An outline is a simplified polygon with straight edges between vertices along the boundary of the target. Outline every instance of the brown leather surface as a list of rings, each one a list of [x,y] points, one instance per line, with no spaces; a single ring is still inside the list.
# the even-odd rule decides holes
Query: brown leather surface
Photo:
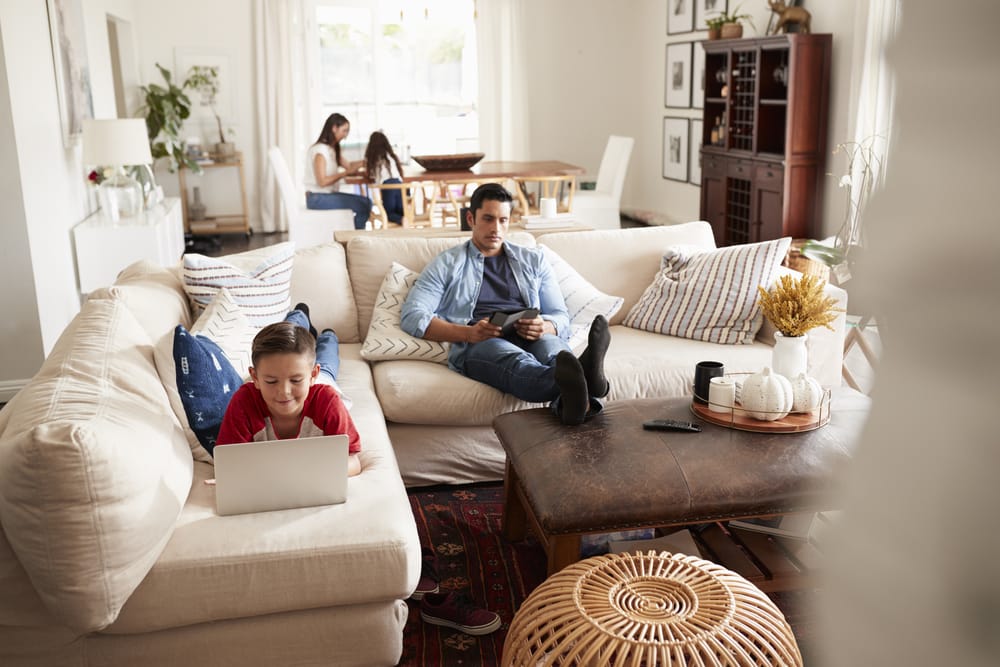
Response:
[[[532,511],[547,534],[596,532],[646,526],[703,522],[718,519],[757,516],[825,508],[838,471],[849,462],[849,453],[866,421],[870,400],[860,393],[845,388],[834,391],[830,423],[814,431],[790,434],[761,434],[734,430],[702,421],[690,411],[690,398],[619,401],[609,403],[602,414],[578,427],[563,426],[547,408],[507,413],[494,419],[494,427],[515,470]],[[701,424],[703,432],[687,433],[642,430],[642,421],[655,418],[676,418]]]

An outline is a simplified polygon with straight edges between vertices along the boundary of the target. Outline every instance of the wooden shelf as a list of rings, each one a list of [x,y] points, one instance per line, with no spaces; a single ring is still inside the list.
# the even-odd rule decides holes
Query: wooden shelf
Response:
[[[212,162],[198,165],[204,170],[224,168],[235,168],[238,172],[242,209],[240,213],[230,213],[209,215],[197,220],[190,219],[188,199],[189,195],[186,182],[186,174],[187,170],[182,164],[178,172],[184,227],[185,232],[195,235],[203,234],[207,235],[223,233],[242,233],[248,236],[252,234],[249,222],[245,178],[242,153],[238,152],[232,157],[214,157]]]

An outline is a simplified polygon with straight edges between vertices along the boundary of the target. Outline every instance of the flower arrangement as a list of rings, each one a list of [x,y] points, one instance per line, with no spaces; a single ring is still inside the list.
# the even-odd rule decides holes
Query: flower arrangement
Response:
[[[843,309],[836,307],[836,300],[823,294],[826,282],[811,275],[803,275],[797,279],[785,274],[770,292],[759,286],[761,308],[765,316],[783,335],[790,337],[800,336],[820,325],[832,330],[830,324]]]

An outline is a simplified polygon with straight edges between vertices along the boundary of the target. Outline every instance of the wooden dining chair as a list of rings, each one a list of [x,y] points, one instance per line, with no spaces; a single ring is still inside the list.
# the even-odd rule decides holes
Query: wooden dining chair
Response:
[[[411,183],[390,183],[374,184],[368,183],[363,185],[367,195],[372,200],[373,204],[369,219],[372,229],[385,229],[390,222],[383,200],[383,193],[390,191],[399,192],[403,202],[403,217],[399,224],[403,227],[415,227],[420,220],[414,198],[414,186],[420,185]]]
[[[528,177],[520,177],[515,180],[515,188],[521,211],[521,215],[540,215],[539,205],[542,198],[556,198],[558,212],[568,212],[572,210],[574,196],[576,189],[576,175],[565,175]]]

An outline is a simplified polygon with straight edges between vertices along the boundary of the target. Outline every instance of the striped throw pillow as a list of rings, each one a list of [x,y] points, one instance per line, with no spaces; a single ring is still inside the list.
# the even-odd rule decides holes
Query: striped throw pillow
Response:
[[[226,288],[252,325],[259,329],[268,324],[282,320],[290,307],[290,285],[294,252],[294,242],[285,242],[252,251],[215,258],[197,254],[185,254],[183,260],[183,277],[184,287],[191,303],[194,317],[198,317],[215,296],[219,289]]]
[[[600,291],[579,274],[573,267],[548,246],[539,244],[552,269],[564,299],[570,319],[570,335],[567,343],[575,351],[580,350],[587,344],[590,327],[596,315],[600,314],[609,320],[620,310],[624,302],[622,297],[608,295]]]
[[[776,270],[785,256],[791,241],[789,237],[771,241],[733,246],[707,251],[693,246],[675,246],[667,249],[661,261],[661,269],[622,323],[632,328],[701,341],[725,344],[751,344],[764,320],[759,304],[757,287],[770,285]]]

